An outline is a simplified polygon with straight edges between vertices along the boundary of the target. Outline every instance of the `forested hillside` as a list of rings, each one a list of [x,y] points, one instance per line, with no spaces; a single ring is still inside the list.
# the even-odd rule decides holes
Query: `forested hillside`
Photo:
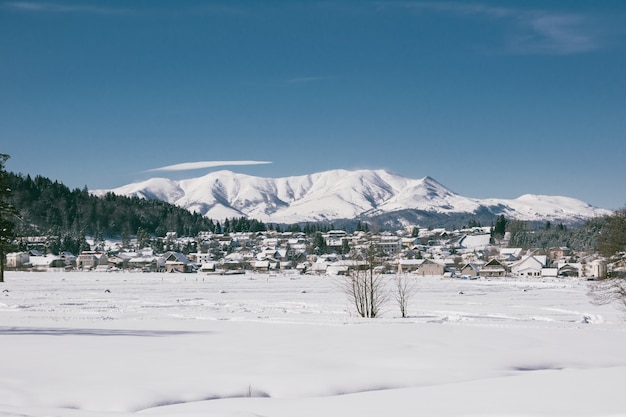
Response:
[[[601,230],[607,226],[607,220],[605,216],[600,218],[589,220],[582,225],[577,227],[568,227],[561,224],[553,226],[548,222],[542,227],[531,229],[524,222],[516,221],[509,222],[507,229],[510,233],[509,247],[512,247],[548,249],[552,247],[566,247],[578,251],[597,252]]]
[[[87,189],[70,189],[61,183],[39,176],[33,177],[7,173],[7,184],[11,191],[9,199],[11,204],[16,207],[20,215],[20,220],[16,226],[17,236],[51,234],[80,236],[123,237],[137,234],[140,230],[154,236],[164,236],[168,232],[176,232],[181,236],[193,236],[202,231],[222,231],[223,225],[200,215],[161,201],[119,196],[109,193],[102,197],[91,196]],[[249,231],[264,230],[266,225],[257,221],[245,219],[229,221],[228,227]]]

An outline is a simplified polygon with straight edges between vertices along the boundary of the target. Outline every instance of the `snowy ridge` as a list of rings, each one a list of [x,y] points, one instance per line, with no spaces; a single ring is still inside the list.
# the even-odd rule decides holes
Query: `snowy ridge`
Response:
[[[411,179],[381,170],[342,170],[338,169],[308,175],[279,178],[266,178],[247,175],[224,170],[213,172],[201,177],[177,181],[161,178],[155,178],[109,190],[97,190],[92,193],[99,195],[110,192],[120,195],[162,200],[215,219],[220,219],[245,216],[267,222],[284,223],[311,222],[373,217],[408,210],[445,214],[474,213],[480,210],[487,210],[497,215],[503,214],[509,218],[532,221],[558,220],[577,221],[612,213],[608,210],[593,207],[586,203],[569,197],[536,195],[527,194],[515,199],[479,199],[464,197],[450,190],[430,177]]]

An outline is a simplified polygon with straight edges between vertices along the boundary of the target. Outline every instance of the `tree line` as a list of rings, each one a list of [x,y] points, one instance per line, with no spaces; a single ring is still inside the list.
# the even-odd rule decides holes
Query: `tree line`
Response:
[[[51,234],[61,234],[68,232],[75,236],[82,234],[93,236],[119,237],[125,234],[133,235],[141,228],[156,236],[164,236],[170,230],[182,235],[195,234],[202,230],[214,230],[219,226],[211,220],[200,215],[158,200],[147,200],[136,197],[127,197],[108,193],[102,197],[91,195],[87,188],[72,190],[63,184],[44,177],[7,173],[5,180],[10,193],[7,200],[20,213],[20,220],[16,225],[16,232],[21,236]]]
[[[554,225],[547,221],[543,226],[517,220],[511,220],[507,222],[507,230],[510,234],[508,247],[537,248],[546,250],[552,247],[567,247],[575,251],[582,251],[592,253],[597,252],[604,256],[609,257],[619,252],[626,250],[626,234],[623,233],[625,224],[623,218],[626,208],[608,216],[604,216],[592,219],[577,227],[569,227],[561,223]]]

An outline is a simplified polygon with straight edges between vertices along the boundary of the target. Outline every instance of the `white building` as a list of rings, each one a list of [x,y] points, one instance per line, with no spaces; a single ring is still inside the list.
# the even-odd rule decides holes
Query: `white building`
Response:
[[[29,265],[30,260],[30,256],[28,252],[17,252],[15,253],[10,253],[6,255],[6,266],[9,268],[19,268],[24,267]]]
[[[376,244],[385,254],[389,255],[394,254],[400,252],[402,246],[402,242],[400,238],[393,236],[383,236]]]
[[[584,272],[585,276],[589,277],[598,278],[606,278],[607,274],[607,263],[602,259],[596,259],[584,265]]]
[[[547,261],[547,256],[536,256],[532,255],[530,256],[525,256],[520,260],[511,264],[510,267],[511,274],[516,276],[523,277],[538,277],[542,276],[542,270],[546,267]]]

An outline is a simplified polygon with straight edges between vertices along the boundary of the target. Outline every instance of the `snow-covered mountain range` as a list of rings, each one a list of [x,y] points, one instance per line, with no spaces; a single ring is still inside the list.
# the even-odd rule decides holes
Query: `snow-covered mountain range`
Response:
[[[201,177],[176,181],[163,178],[155,178],[109,190],[97,190],[92,192],[98,196],[111,191],[116,194],[165,201],[217,220],[236,217],[249,217],[266,222],[288,224],[303,222],[332,221],[346,219],[394,218],[394,222],[414,222],[421,217],[465,215],[479,214],[493,216],[502,214],[511,219],[534,221],[561,221],[570,223],[612,213],[611,211],[593,207],[579,200],[562,196],[524,195],[515,199],[480,199],[464,197],[450,190],[431,178],[412,179],[393,174],[383,170],[361,170],[351,171],[338,169],[308,175],[279,178],[267,178],[251,176],[224,170],[213,172]]]

